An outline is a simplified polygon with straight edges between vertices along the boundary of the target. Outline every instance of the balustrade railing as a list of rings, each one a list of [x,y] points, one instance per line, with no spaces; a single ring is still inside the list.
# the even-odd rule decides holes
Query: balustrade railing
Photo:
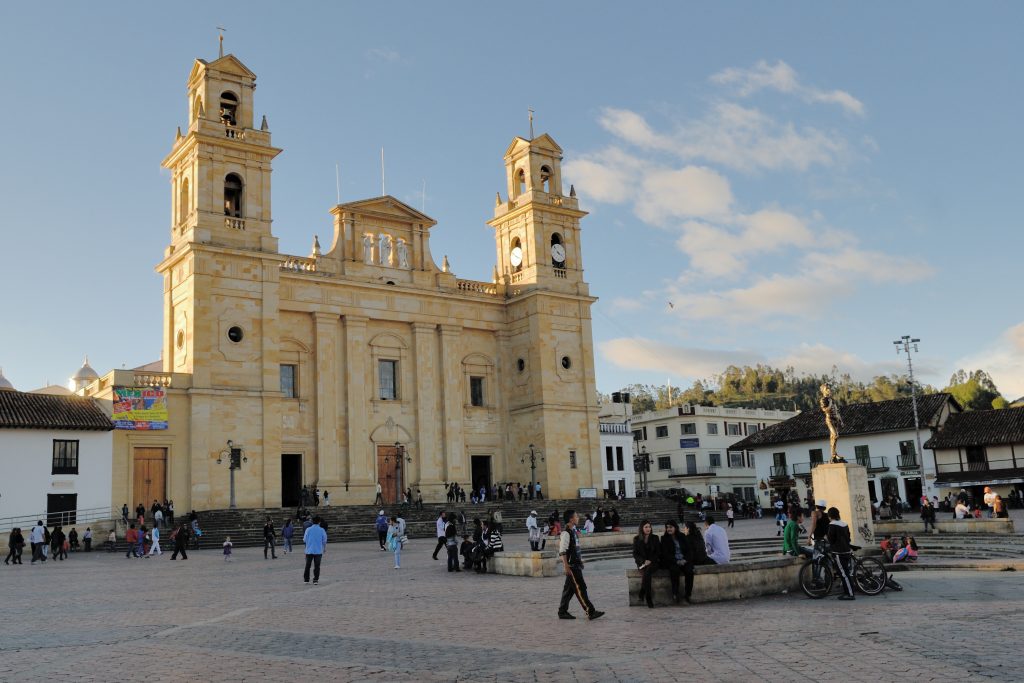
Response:
[[[245,230],[245,219],[227,216],[225,218],[225,227],[233,229],[241,230]]]
[[[279,266],[279,270],[293,272],[317,272],[317,264],[316,259],[304,257],[288,256]]]
[[[456,282],[458,290],[468,292],[492,295],[497,294],[497,287],[495,284],[469,280],[460,280]]]

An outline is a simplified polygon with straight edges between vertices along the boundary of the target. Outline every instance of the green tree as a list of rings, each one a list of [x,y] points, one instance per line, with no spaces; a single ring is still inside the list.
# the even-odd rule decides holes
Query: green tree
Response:
[[[982,410],[1006,407],[1007,403],[998,390],[994,382],[988,373],[981,370],[975,370],[969,373],[961,369],[951,375],[949,387],[948,385],[944,390],[952,395],[965,410]]]

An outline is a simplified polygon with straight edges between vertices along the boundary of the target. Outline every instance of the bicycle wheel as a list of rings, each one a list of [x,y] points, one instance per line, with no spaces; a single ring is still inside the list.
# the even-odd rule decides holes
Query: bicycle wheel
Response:
[[[887,573],[883,564],[875,558],[870,557],[856,559],[854,569],[854,583],[857,589],[867,595],[877,595],[884,590],[887,579]]]
[[[824,560],[815,567],[815,562],[811,560],[806,562],[800,570],[799,578],[801,588],[806,595],[814,600],[826,597],[831,592],[833,583],[833,572]],[[815,580],[815,573],[819,575]]]

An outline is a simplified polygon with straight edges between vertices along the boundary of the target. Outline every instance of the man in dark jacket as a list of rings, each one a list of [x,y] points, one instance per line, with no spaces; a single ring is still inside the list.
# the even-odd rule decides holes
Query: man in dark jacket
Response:
[[[268,518],[263,528],[264,544],[264,556],[267,560],[268,549],[269,549],[272,559],[276,559],[275,543],[276,533],[272,520]]]
[[[189,535],[189,531],[188,526],[183,522],[179,527],[174,535],[174,550],[170,559],[172,560],[176,560],[179,553],[181,554],[183,560],[187,560],[186,547]]]
[[[837,569],[843,582],[845,593],[838,598],[842,600],[854,600],[855,598],[851,581],[853,561],[850,530],[845,521],[841,520],[839,511],[836,507],[832,507],[827,510],[830,521],[827,536]]]

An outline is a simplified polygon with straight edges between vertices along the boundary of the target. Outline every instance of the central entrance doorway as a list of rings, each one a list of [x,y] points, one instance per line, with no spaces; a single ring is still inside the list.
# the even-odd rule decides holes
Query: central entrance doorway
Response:
[[[302,454],[281,454],[281,495],[282,507],[296,507],[301,503],[302,469]]]
[[[59,524],[66,526],[76,523],[77,499],[77,494],[47,494],[47,525],[51,526]]]
[[[153,500],[162,501],[166,498],[166,482],[167,448],[135,447],[133,454],[133,488],[134,502],[143,504],[148,510]]]
[[[491,456],[487,455],[471,455],[471,468],[472,490],[478,492],[483,487],[487,489],[489,498],[492,479]]]
[[[399,491],[403,477],[403,468],[404,464],[397,447],[391,446],[377,445],[377,477],[382,490],[382,498],[385,505],[392,505],[397,503],[401,498]]]

